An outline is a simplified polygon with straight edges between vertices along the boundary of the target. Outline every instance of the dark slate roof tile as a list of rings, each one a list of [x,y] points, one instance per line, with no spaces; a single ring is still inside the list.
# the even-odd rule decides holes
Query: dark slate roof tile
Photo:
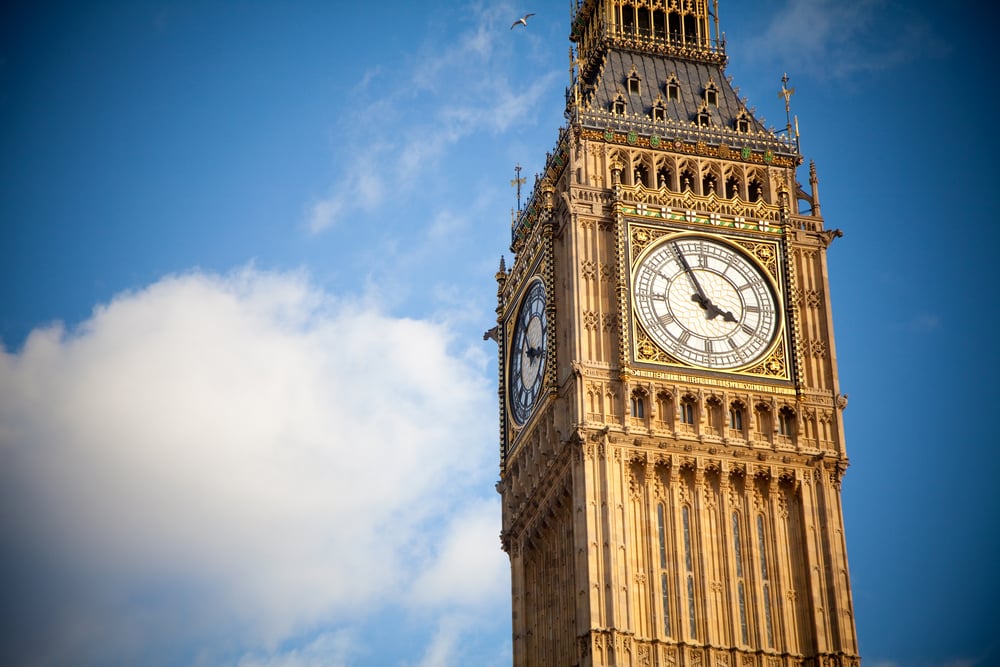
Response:
[[[659,95],[665,102],[667,118],[675,121],[694,122],[704,99],[705,85],[714,80],[718,94],[718,106],[709,106],[713,125],[732,129],[743,106],[736,92],[727,80],[724,71],[716,65],[644,54],[613,50],[608,52],[597,86],[590,98],[590,108],[610,110],[620,91],[625,97],[629,113],[637,113],[647,118],[651,116],[653,103]],[[676,75],[681,90],[679,101],[668,101],[664,85],[672,73]],[[640,93],[628,93],[627,79],[634,66],[640,80]],[[747,111],[754,131],[764,131],[763,125]]]

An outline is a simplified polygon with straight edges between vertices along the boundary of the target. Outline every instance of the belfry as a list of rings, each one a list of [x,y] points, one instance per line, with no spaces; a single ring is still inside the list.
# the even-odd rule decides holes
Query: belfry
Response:
[[[838,232],[824,227],[815,169],[809,165],[807,189],[796,178],[803,161],[792,123],[778,133],[765,128],[725,75],[727,57],[718,22],[718,3],[704,0],[584,0],[572,9],[573,74],[566,98],[567,121],[512,226],[510,268],[502,261],[497,275],[499,360],[501,539],[511,565],[515,667],[835,667],[859,665],[841,502],[841,483],[847,464],[830,303],[826,252]]]

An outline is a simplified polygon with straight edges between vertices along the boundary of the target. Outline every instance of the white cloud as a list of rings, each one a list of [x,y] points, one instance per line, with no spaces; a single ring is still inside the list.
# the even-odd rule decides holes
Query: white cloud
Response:
[[[294,648],[289,651],[266,654],[259,652],[243,656],[239,662],[239,667],[343,667],[349,664],[349,659],[358,649],[355,644],[356,640],[349,631],[325,632],[300,648]]]
[[[501,513],[499,500],[472,502],[453,517],[433,562],[420,573],[411,590],[411,602],[416,605],[449,608],[474,605],[483,599],[499,599],[507,595],[509,590],[508,560],[499,547],[499,537],[495,518]]]
[[[535,114],[538,101],[555,87],[562,70],[557,68],[525,74],[516,68],[515,49],[524,48],[523,41],[511,38],[509,26],[512,11],[507,7],[471,7],[461,22],[447,16],[447,37],[428,38],[423,47],[389,67],[376,66],[377,77],[371,71],[359,73],[358,93],[340,122],[343,127],[336,157],[340,172],[319,204],[306,207],[305,226],[314,235],[335,226],[340,219],[353,213],[378,211],[416,189],[432,187],[440,164],[457,144],[474,136],[493,137]]]
[[[313,233],[317,233],[331,227],[335,222],[339,214],[342,204],[339,200],[332,198],[316,200],[308,208],[306,216],[306,224],[309,231]]]
[[[860,0],[846,4],[835,0],[794,0],[786,3],[786,7],[773,13],[774,19],[758,38],[749,42],[747,52],[740,59],[749,62],[766,58],[782,63],[794,63],[799,76],[806,74],[831,79],[845,79],[868,72],[892,69],[912,60],[931,54],[939,54],[946,48],[938,35],[915,13],[899,7],[889,7],[885,0]],[[894,30],[890,33],[876,29],[888,23],[877,19],[882,12],[892,12]]]
[[[504,586],[472,575],[505,576],[496,537],[500,516],[491,492],[495,473],[495,392],[483,375],[482,356],[457,347],[445,324],[389,317],[372,304],[335,300],[312,286],[304,276],[245,270],[226,276],[197,273],[166,278],[145,289],[119,296],[72,332],[56,326],[34,331],[19,352],[0,351],[0,524],[8,547],[1,563],[7,600],[0,604],[0,622],[21,635],[0,662],[23,657],[44,665],[114,662],[156,664],[188,648],[209,664],[244,659],[247,665],[311,664],[311,655],[346,656],[346,637],[335,632],[293,655],[278,651],[283,642],[315,628],[345,626],[402,597],[422,606],[432,600],[491,605],[504,597]],[[444,568],[453,567],[462,593],[449,587]]]

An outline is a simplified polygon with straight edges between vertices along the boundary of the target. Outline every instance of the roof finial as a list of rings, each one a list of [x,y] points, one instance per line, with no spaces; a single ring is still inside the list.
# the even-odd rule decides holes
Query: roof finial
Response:
[[[795,92],[795,87],[789,88],[786,86],[790,79],[786,71],[781,79],[782,83],[782,88],[777,95],[785,100],[786,118],[786,130],[789,140],[794,136],[796,146],[797,152],[799,149],[799,139],[797,117],[795,120],[794,135],[793,134],[792,118],[790,114],[790,98]]]
[[[515,167],[515,171],[516,177],[510,181],[511,185],[516,187],[517,199],[517,211],[521,212],[521,185],[525,183],[526,179],[519,176],[522,170],[521,164],[517,163]]]

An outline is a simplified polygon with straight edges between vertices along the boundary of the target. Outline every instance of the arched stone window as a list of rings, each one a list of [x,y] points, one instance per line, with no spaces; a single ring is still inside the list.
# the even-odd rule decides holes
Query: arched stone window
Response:
[[[647,409],[647,395],[644,389],[636,389],[632,391],[630,399],[630,413],[633,419],[640,420],[645,420]]]
[[[716,397],[712,396],[706,400],[705,404],[706,410],[706,425],[709,433],[719,435],[722,433],[723,425],[723,406],[721,401]]]
[[[794,410],[788,406],[784,406],[778,410],[778,434],[781,436],[790,440],[794,440],[796,436],[796,418]]]
[[[659,391],[656,395],[656,414],[657,424],[663,428],[671,428],[673,424],[673,398],[669,392],[665,391]]]
[[[745,579],[747,574],[744,565],[744,551],[740,517],[739,513],[735,511],[731,514],[732,522],[732,529],[733,549],[737,587],[738,606],[739,614],[741,643],[745,645],[749,644],[749,639],[747,617],[747,600]]]
[[[671,633],[670,614],[670,590],[669,583],[670,575],[668,554],[669,550],[667,539],[668,534],[666,524],[666,512],[664,504],[661,502],[657,504],[657,525],[658,547],[662,614],[664,634],[669,637]]]
[[[696,406],[697,402],[693,395],[686,395],[681,400],[679,407],[679,413],[680,423],[683,429],[693,433],[696,422]]]
[[[768,648],[774,648],[774,638],[771,603],[770,568],[768,564],[768,541],[766,535],[764,515],[758,514],[756,523],[758,543],[758,555],[760,563],[761,601],[764,611],[765,628]]]
[[[757,437],[765,440],[770,441],[773,433],[773,418],[771,412],[770,406],[764,403],[759,403],[755,406],[754,413],[755,420],[754,425]]]
[[[741,438],[745,437],[745,429],[746,409],[742,402],[738,401],[733,401],[729,407],[728,423],[730,435]]]

